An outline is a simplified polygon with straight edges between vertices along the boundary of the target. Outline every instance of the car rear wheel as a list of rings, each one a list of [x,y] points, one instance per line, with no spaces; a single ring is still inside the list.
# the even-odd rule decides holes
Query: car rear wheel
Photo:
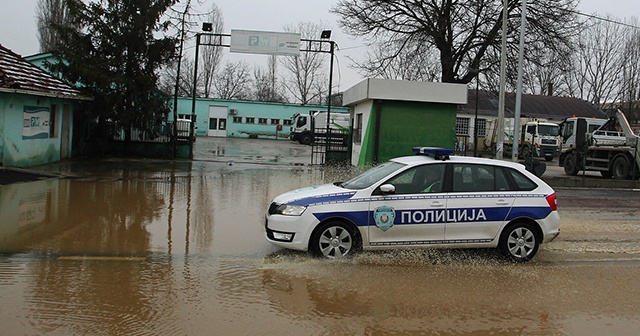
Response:
[[[535,234],[535,230],[531,224],[527,223],[517,223],[507,227],[503,232],[500,239],[499,247],[503,254],[512,261],[521,262],[527,261],[534,257],[538,250],[540,242]]]
[[[360,241],[356,233],[354,228],[344,223],[336,221],[331,221],[321,225],[316,229],[311,237],[309,249],[316,257],[333,259],[351,256],[360,250]]]

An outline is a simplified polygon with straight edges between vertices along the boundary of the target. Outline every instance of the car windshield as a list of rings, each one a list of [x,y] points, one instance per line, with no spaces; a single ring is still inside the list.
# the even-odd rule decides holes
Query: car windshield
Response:
[[[559,135],[559,126],[553,125],[538,125],[538,130],[541,135],[544,135],[555,136]]]
[[[342,187],[349,189],[364,189],[369,187],[395,171],[405,166],[406,165],[396,162],[390,161],[372,168],[357,176],[341,184]]]

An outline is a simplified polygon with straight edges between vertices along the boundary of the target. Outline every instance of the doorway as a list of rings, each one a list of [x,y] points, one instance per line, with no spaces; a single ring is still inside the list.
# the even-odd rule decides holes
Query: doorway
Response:
[[[209,110],[208,131],[207,135],[215,137],[227,137],[227,125],[228,107],[224,106],[209,106]]]

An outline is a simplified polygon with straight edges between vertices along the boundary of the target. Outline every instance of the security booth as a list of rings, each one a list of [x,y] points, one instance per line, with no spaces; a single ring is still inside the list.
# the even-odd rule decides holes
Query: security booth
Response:
[[[458,105],[467,104],[467,87],[463,84],[420,82],[377,79],[367,79],[346,90],[343,96],[343,104],[349,108],[353,125],[351,159],[352,165],[361,166],[383,162],[397,156],[412,155],[412,148],[416,146],[426,146],[453,149],[456,141],[456,116]]]

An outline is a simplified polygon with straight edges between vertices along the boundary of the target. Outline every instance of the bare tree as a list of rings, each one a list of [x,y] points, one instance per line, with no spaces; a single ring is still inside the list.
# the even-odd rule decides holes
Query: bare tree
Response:
[[[620,108],[627,112],[627,117],[634,123],[640,123],[640,30],[627,28],[626,33],[625,45],[622,56],[623,58],[621,80],[619,86],[621,91],[619,95],[622,99]],[[631,25],[638,26],[638,20],[634,18],[631,21]]]
[[[284,86],[288,93],[294,97],[294,100],[302,104],[307,104],[314,100],[322,99],[322,94],[314,91],[313,89],[321,78],[321,74],[325,72],[323,65],[326,54],[313,52],[302,52],[299,57],[289,56],[282,58],[282,64],[289,75],[285,81]],[[301,38],[306,39],[317,39],[318,34],[325,28],[320,24],[309,22],[301,22],[296,26],[285,25],[284,30],[288,32],[297,32],[301,34]],[[327,88],[326,92],[328,92],[328,80],[325,85]]]
[[[203,87],[203,93],[204,97],[210,97],[213,85],[213,80],[222,59],[222,47],[209,45],[205,46],[202,46],[200,51],[202,68],[197,71],[202,73]],[[212,29],[209,33],[220,34],[224,32],[224,23],[222,14],[217,6],[213,3],[209,16],[208,14],[207,22],[212,24]]]
[[[270,102],[285,102],[285,98],[282,94],[280,83],[277,78],[277,59],[275,55],[270,55],[268,58],[267,71],[258,66],[254,69],[253,76],[254,87],[252,95],[252,99],[259,101]]]
[[[37,7],[37,18],[38,38],[40,46],[40,52],[48,52],[57,50],[60,40],[60,35],[57,29],[53,29],[53,25],[65,26],[69,27],[72,21],[69,18],[69,8],[67,5],[67,0],[38,0]]]
[[[380,60],[379,64],[383,67],[406,49],[421,46],[425,49],[434,48],[439,52],[440,78],[443,82],[468,83],[480,73],[495,65],[496,59],[486,59],[492,50],[495,56],[499,53],[501,41],[502,15],[502,1],[469,0],[341,0],[331,10],[340,16],[339,23],[349,34],[380,43],[392,43],[398,46],[395,52]],[[539,0],[534,2],[529,2],[527,20],[527,41],[552,49],[569,43],[569,37],[574,33],[577,22],[574,11],[579,0]],[[509,1],[508,14],[513,19],[520,16],[521,1]],[[510,25],[507,34],[511,45],[518,45],[517,30],[519,26]]]
[[[227,62],[225,66],[219,74],[217,79],[214,83],[217,97],[221,99],[245,99],[249,98],[249,85],[251,81],[249,66],[245,61],[241,61],[237,62]]]
[[[574,64],[577,78],[580,97],[595,104],[599,104],[606,101],[616,101],[618,92],[617,85],[622,72],[623,57],[622,52],[625,43],[622,32],[622,26],[606,21],[597,21],[583,30],[578,39],[577,51]]]
[[[423,45],[417,45],[400,49],[400,44],[392,41],[388,43],[381,43],[370,46],[372,48],[367,52],[367,56],[364,62],[355,62],[354,68],[359,70],[360,74],[365,77],[401,80],[420,81],[436,81],[441,72],[440,67],[435,50],[427,48]],[[380,62],[380,60],[389,60],[385,62]]]
[[[193,86],[194,80],[193,76],[194,72],[194,60],[188,56],[182,57],[180,75],[178,78],[177,69],[177,62],[175,62],[169,66],[165,67],[162,72],[162,80],[158,88],[163,92],[169,95],[173,95],[176,87],[176,79],[178,84],[177,87],[178,88],[177,95],[178,97],[191,96],[193,92]],[[196,96],[202,96],[202,89],[200,86],[196,91]],[[201,81],[202,76],[199,72],[197,82]]]
[[[569,89],[566,85],[566,78],[571,68],[571,58],[572,50],[568,49],[562,52],[554,50],[547,50],[543,48],[534,48],[531,52],[531,58],[523,64],[524,73],[523,84],[523,91],[526,93],[542,95],[550,94],[551,95],[565,95],[569,93]],[[517,87],[515,82],[510,85],[513,88]]]

